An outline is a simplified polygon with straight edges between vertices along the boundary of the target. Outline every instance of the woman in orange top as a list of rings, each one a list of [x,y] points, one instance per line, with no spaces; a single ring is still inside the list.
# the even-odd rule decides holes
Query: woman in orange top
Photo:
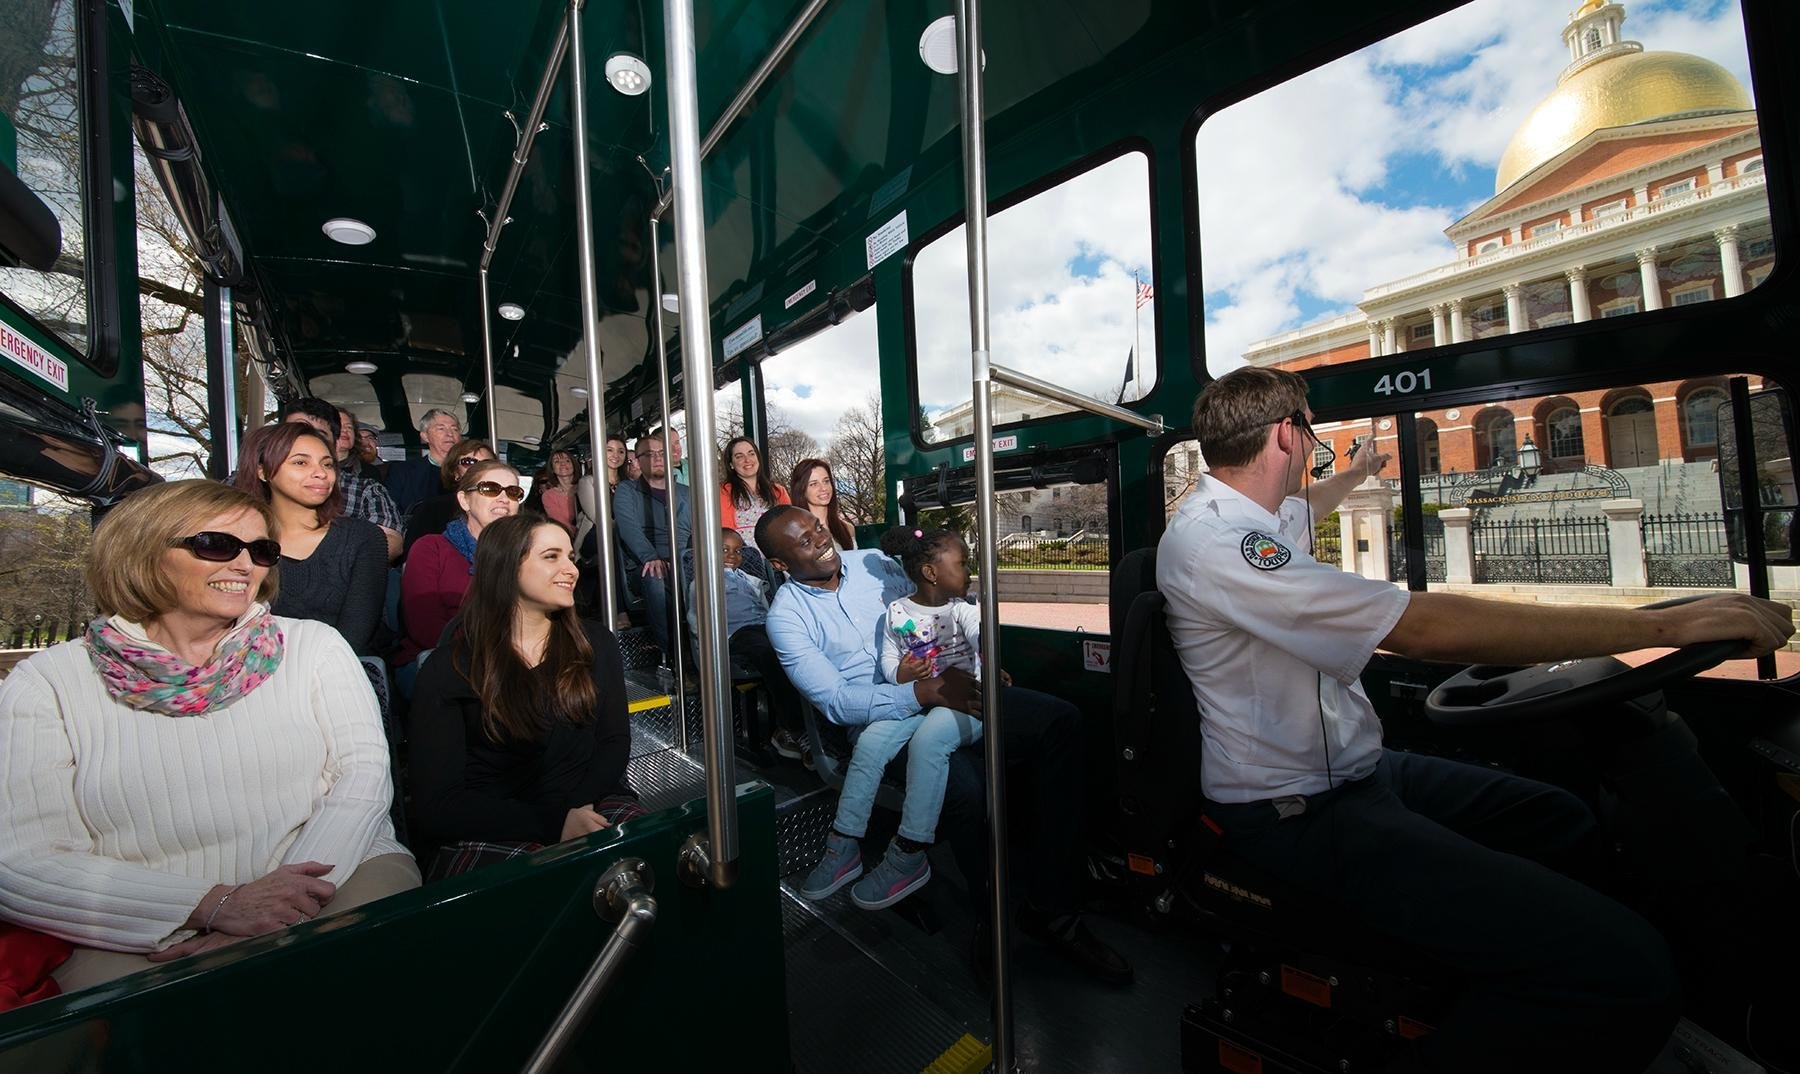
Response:
[[[722,524],[737,530],[748,546],[755,547],[754,531],[758,519],[775,506],[789,504],[788,490],[768,479],[761,452],[748,437],[739,436],[731,439],[725,446],[723,464],[728,476],[720,487]]]

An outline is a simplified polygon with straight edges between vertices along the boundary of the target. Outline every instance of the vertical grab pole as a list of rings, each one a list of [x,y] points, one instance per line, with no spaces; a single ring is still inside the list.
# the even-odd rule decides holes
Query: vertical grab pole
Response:
[[[478,272],[481,311],[484,387],[483,393],[487,438],[497,457],[501,456],[502,448],[498,435],[497,416],[494,383],[494,363],[490,317],[489,273],[487,268],[483,266]]]
[[[708,877],[715,887],[728,888],[737,878],[739,853],[735,795],[735,767],[727,676],[721,675],[727,649],[723,597],[717,462],[714,432],[712,358],[701,177],[695,41],[692,0],[664,0],[668,103],[679,300],[683,316],[681,346],[693,482],[690,487],[696,583],[697,615],[710,847],[706,851]]]
[[[238,407],[235,390],[236,369],[232,295],[231,289],[219,284],[209,275],[203,281],[204,330],[207,374],[208,424],[211,450],[208,457],[207,476],[215,480],[229,481],[238,466]]]
[[[1000,702],[996,531],[996,497],[992,440],[993,428],[988,275],[986,174],[980,0],[958,0],[958,75],[961,115],[971,351],[977,512],[979,536],[982,684],[989,840],[995,1070],[1001,1074],[1016,1071],[1010,974],[1004,728]]]
[[[674,536],[678,531],[678,511],[674,488],[674,461],[672,452],[671,399],[667,341],[664,333],[658,220],[654,213],[649,220],[649,237],[653,283],[650,301],[656,348],[662,436],[670,488],[666,500],[671,547],[674,554],[675,576],[669,587],[669,606],[673,620],[672,637],[679,643],[686,635],[686,622],[683,608],[686,598],[681,584],[680,549],[674,547]],[[675,656],[674,680],[676,697],[675,726],[677,746],[685,754],[689,748],[687,717],[687,687],[678,652]]]
[[[567,18],[567,34],[570,70],[578,240],[577,250],[584,329],[582,335],[586,363],[590,457],[595,485],[595,526],[601,573],[600,586],[607,630],[615,626],[618,610],[617,575],[610,536],[613,531],[611,499],[599,472],[605,461],[605,391],[597,329],[600,319],[597,298],[597,274],[593,249],[593,222],[588,157],[584,46],[580,35],[582,0],[570,0]],[[484,269],[484,332],[487,317]],[[489,405],[492,414],[492,391],[490,382]]]

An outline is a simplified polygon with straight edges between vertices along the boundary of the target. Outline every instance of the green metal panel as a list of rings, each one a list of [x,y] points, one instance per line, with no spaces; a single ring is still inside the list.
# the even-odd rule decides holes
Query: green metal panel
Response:
[[[675,858],[686,836],[705,828],[703,801],[653,815],[609,832],[188,961],[0,1016],[0,1072],[91,1071],[317,1071],[322,1068],[486,1074],[520,1068],[611,931],[591,907],[595,880],[620,857],[639,856],[655,871],[659,918],[563,1061],[564,1070],[788,1070],[772,792],[756,783],[738,793],[744,856],[741,880],[729,891],[687,888],[676,877]],[[704,1032],[677,1031],[692,1016],[705,1018]],[[730,972],[694,972],[723,964]]]

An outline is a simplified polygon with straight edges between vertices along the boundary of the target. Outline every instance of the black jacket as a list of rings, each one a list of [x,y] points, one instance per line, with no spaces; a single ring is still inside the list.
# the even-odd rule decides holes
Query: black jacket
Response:
[[[410,729],[410,779],[412,794],[412,831],[421,853],[459,841],[556,843],[569,809],[593,804],[610,795],[632,794],[626,776],[631,740],[621,653],[614,635],[599,622],[584,622],[594,653],[593,675],[599,700],[591,719],[580,725],[557,721],[537,741],[492,742],[482,728],[480,703],[468,681],[455,669],[455,640],[438,648],[422,667],[415,686]]]

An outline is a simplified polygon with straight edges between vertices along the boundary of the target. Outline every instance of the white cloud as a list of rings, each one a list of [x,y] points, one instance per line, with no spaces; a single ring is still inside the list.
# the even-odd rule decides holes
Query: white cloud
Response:
[[[1349,309],[1367,287],[1448,261],[1455,255],[1441,231],[1485,197],[1499,156],[1519,123],[1553,87],[1569,56],[1559,34],[1573,5],[1568,0],[1478,0],[1233,106],[1207,121],[1196,136],[1207,359],[1217,373],[1236,365],[1246,344],[1297,326],[1323,309]],[[1740,10],[1731,0],[1633,0],[1624,30],[1648,48],[1693,52],[1720,63],[1749,85]],[[1420,156],[1444,178],[1441,196],[1417,189]],[[1389,191],[1390,176],[1406,165],[1410,181]],[[1478,190],[1474,198],[1456,182],[1467,178]]]

